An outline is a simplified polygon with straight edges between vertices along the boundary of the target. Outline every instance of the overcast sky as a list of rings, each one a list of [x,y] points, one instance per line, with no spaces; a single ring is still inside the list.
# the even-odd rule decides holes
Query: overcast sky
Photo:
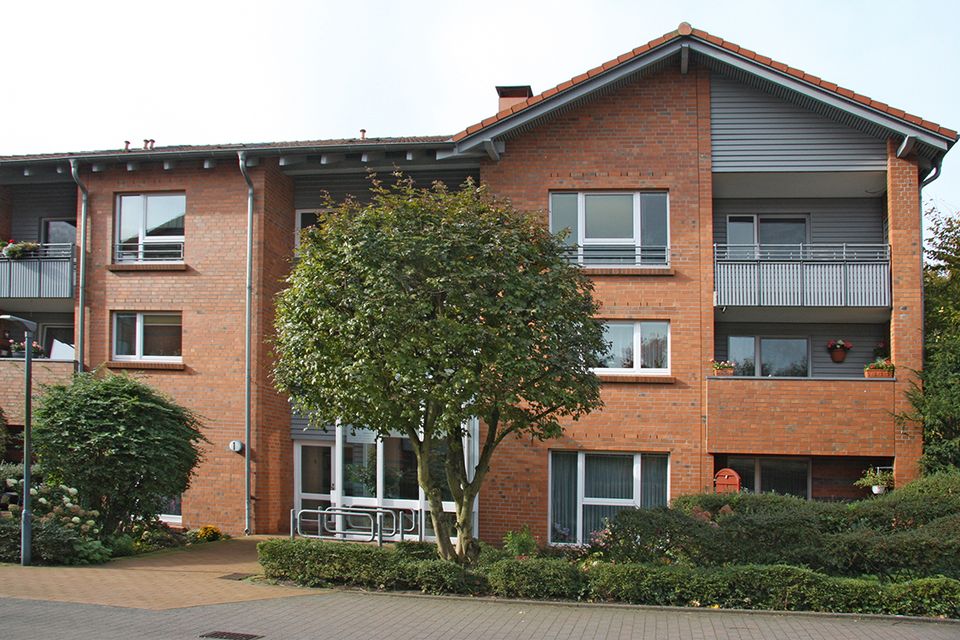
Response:
[[[496,112],[495,84],[531,84],[538,93],[673,29],[682,21],[863,94],[955,129],[960,128],[960,91],[954,67],[960,58],[957,30],[960,2],[827,1],[783,2],[660,1],[420,2],[415,0],[328,2],[165,0],[161,2],[114,1],[46,2],[4,2],[0,15],[0,155],[119,148],[125,140],[156,139],[157,145],[298,140],[357,136],[362,127],[372,136],[451,134]],[[960,149],[948,154],[943,177],[926,189],[924,198],[951,212],[960,209]]]

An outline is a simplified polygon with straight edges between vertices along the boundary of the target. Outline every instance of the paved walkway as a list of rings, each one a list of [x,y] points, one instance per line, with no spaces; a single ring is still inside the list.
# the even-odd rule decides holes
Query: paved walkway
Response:
[[[14,565],[0,565],[0,596],[41,600],[160,610],[194,606],[288,597],[305,593],[304,589],[246,582],[235,578],[262,573],[256,554],[256,542],[266,538],[249,537],[188,547],[182,550],[160,552],[137,557],[121,558],[100,566],[86,567],[22,567]],[[234,579],[223,578],[232,575]]]
[[[59,568],[0,565],[0,638],[7,640],[59,639],[82,640],[140,639],[149,640],[193,639],[216,631],[270,639],[299,638],[342,640],[471,640],[637,638],[664,640],[752,640],[761,638],[803,640],[960,640],[960,624],[765,613],[649,609],[424,597],[334,590],[304,589],[223,579],[225,575],[258,573],[254,538],[202,545],[185,550],[114,561],[99,567]]]

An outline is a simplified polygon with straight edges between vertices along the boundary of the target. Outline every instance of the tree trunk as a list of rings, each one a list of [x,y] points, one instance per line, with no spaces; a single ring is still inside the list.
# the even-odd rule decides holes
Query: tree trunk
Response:
[[[418,465],[418,481],[426,495],[430,509],[430,513],[436,537],[440,557],[445,560],[457,560],[457,552],[450,540],[450,532],[446,522],[443,518],[442,492],[437,484],[438,479],[434,477],[430,469],[430,459],[433,454],[429,440],[424,439],[420,447],[415,448]]]

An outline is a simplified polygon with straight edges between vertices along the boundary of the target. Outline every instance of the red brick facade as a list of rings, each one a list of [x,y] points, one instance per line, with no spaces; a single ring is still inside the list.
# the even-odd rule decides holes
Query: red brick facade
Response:
[[[894,465],[897,483],[915,477],[922,447],[920,427],[913,424],[896,425],[893,416],[907,409],[904,394],[922,363],[922,310],[920,181],[922,169],[916,159],[896,157],[897,141],[888,140],[886,215],[891,251],[892,310],[889,318],[891,356],[897,367],[897,381],[806,379],[715,379],[709,362],[714,356],[714,176],[712,164],[710,70],[692,61],[686,74],[676,64],[623,81],[506,138],[498,158],[468,159],[491,191],[521,210],[547,212],[551,191],[659,191],[669,193],[670,268],[596,268],[591,271],[604,320],[669,320],[671,349],[669,375],[602,377],[604,408],[567,427],[564,437],[544,443],[508,439],[497,454],[479,501],[479,536],[495,543],[507,531],[527,524],[542,543],[548,539],[550,450],[669,454],[669,496],[712,489],[714,471],[729,456],[785,456],[810,460],[812,498],[853,498],[863,493],[851,485],[865,467]],[[82,176],[89,188],[88,267],[84,365],[89,369],[104,365],[130,372],[200,414],[206,427],[205,458],[183,502],[183,525],[217,524],[236,535],[245,525],[244,456],[227,450],[230,440],[245,441],[252,459],[252,533],[286,531],[294,490],[290,410],[286,398],[276,392],[271,381],[273,302],[291,265],[299,179],[272,153],[263,153],[249,170],[254,186],[251,438],[244,437],[244,355],[247,186],[236,161],[181,160],[166,170],[161,162],[82,164]],[[116,269],[113,258],[118,193],[185,192],[186,198],[184,268],[144,264]],[[182,313],[183,366],[111,363],[112,313],[125,311],[172,311]],[[16,423],[18,364],[0,361],[0,405]],[[67,378],[71,369],[65,363],[37,364],[37,383]],[[9,190],[0,184],[0,236],[9,235],[12,212]],[[352,155],[352,171],[362,174],[360,154],[339,148],[331,157]],[[324,161],[304,156],[295,160],[321,173]],[[529,99],[522,108],[532,108],[548,96]],[[506,112],[483,127],[510,117]]]

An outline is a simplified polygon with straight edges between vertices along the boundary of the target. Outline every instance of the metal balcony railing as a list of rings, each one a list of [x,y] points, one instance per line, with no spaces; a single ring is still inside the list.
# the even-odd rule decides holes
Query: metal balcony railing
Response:
[[[890,285],[889,244],[834,244],[714,245],[715,263],[715,293],[717,306],[817,306],[890,307]]]
[[[72,298],[74,290],[74,274],[75,246],[71,243],[38,244],[35,250],[27,251],[16,257],[0,254],[0,298]]]
[[[622,244],[616,245],[585,244],[569,246],[566,253],[569,262],[589,266],[606,266],[610,267],[625,266],[639,266],[662,267],[669,266],[670,258],[669,247],[661,246]]]
[[[165,242],[137,243],[139,242],[118,243],[114,244],[114,263],[161,262],[182,262],[184,257],[184,241],[166,241]]]

